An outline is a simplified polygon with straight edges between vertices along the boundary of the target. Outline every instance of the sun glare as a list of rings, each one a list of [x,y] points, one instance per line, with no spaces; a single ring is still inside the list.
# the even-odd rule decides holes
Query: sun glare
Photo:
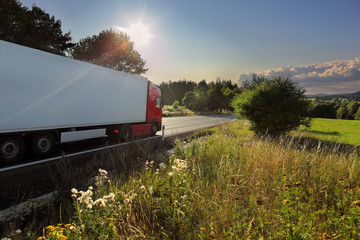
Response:
[[[135,45],[140,46],[142,46],[147,45],[147,44],[152,36],[151,35],[149,28],[149,26],[147,26],[142,22],[138,21],[140,22],[135,23],[131,23],[129,27],[127,28],[120,27],[116,27],[119,31],[124,32],[130,36],[131,41],[133,41]]]

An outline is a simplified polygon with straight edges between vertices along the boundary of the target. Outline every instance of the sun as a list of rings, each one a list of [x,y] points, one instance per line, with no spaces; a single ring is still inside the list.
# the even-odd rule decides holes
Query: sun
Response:
[[[124,32],[130,36],[131,41],[133,41],[135,45],[139,46],[143,46],[147,45],[152,36],[150,32],[150,30],[149,26],[145,25],[143,22],[139,21],[140,22],[133,23],[132,22],[128,28],[120,27],[116,27],[118,30]]]

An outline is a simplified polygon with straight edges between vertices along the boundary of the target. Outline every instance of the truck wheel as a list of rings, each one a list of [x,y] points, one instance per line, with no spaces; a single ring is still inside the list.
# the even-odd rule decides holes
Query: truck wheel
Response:
[[[17,136],[12,136],[14,137],[3,138],[5,139],[0,139],[0,159],[4,162],[13,162],[21,158],[24,148],[24,143],[22,138]]]
[[[153,121],[151,127],[151,136],[155,136],[158,130],[158,122],[157,121]]]
[[[53,135],[49,133],[41,133],[43,134],[39,134],[35,135],[32,139],[31,146],[33,152],[38,156],[44,156],[50,154],[54,148],[55,144],[55,141]]]
[[[131,125],[127,124],[125,125],[123,125],[120,130],[120,141],[123,142],[129,141],[132,137],[132,129]]]

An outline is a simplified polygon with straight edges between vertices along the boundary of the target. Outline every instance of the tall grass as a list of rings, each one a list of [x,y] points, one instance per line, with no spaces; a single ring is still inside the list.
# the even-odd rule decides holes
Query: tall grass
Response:
[[[63,225],[55,226],[48,226],[44,231],[42,239],[123,239],[127,238],[168,239],[354,239],[360,239],[360,162],[357,150],[342,152],[319,144],[315,147],[306,147],[298,138],[258,139],[249,133],[245,121],[220,126],[211,137],[194,140],[185,146],[179,141],[172,156],[153,162],[148,160],[141,171],[135,171],[127,178],[108,179],[103,171],[99,172],[96,183],[88,189],[79,190],[73,189],[74,208],[77,213]]]

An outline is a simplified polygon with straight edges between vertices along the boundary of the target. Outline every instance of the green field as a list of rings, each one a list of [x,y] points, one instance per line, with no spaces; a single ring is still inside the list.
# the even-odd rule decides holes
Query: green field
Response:
[[[343,143],[353,145],[360,145],[360,121],[356,120],[327,119],[318,118],[314,118],[311,123],[311,128],[302,127],[298,130],[292,133],[297,136],[301,135],[305,137],[312,137],[317,138],[323,140]]]

